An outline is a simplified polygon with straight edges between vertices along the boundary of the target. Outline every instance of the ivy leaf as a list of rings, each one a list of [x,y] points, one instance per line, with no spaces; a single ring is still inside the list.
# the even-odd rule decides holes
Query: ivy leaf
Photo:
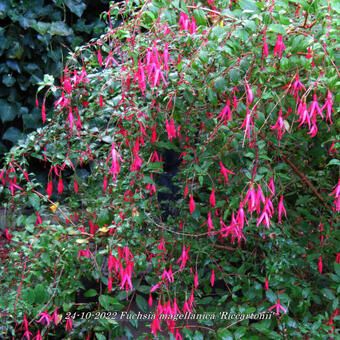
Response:
[[[17,115],[17,113],[13,105],[11,105],[6,101],[2,99],[0,99],[0,113],[1,121],[4,123],[9,121],[13,121]]]
[[[56,21],[58,22],[53,22],[50,27],[49,32],[51,35],[68,36],[72,34],[73,34],[73,32],[72,28],[68,27],[65,23],[61,21]]]
[[[82,16],[86,8],[86,3],[83,2],[79,0],[65,0],[65,3],[66,5],[72,13],[76,14],[79,18]]]
[[[17,143],[17,142],[21,137],[22,139],[22,134],[19,129],[18,129],[14,127],[9,127],[5,132],[2,137],[3,140],[7,140],[12,142],[13,144]]]

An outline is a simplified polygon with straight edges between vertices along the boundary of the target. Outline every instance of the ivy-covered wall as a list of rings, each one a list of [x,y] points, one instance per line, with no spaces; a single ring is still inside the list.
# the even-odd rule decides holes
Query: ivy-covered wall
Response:
[[[25,134],[39,127],[41,123],[41,116],[40,111],[36,106],[36,100],[37,84],[43,80],[44,74],[58,76],[61,72],[63,61],[69,51],[92,38],[100,35],[103,31],[105,23],[99,19],[99,14],[108,8],[108,0],[93,1],[71,0],[0,0],[0,155],[5,152]],[[51,101],[46,103],[47,108],[53,105]],[[41,106],[42,98],[37,97]]]

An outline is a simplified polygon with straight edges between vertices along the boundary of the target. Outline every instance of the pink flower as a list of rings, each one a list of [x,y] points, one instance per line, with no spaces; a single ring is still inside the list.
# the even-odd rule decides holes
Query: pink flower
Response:
[[[283,42],[283,38],[281,34],[278,34],[277,39],[277,40],[274,50],[274,55],[275,57],[278,53],[279,55],[280,60],[281,58],[282,49],[283,51],[285,48],[285,46]]]
[[[53,319],[56,326],[59,322],[59,320],[57,312],[57,308],[56,306],[53,314]]]
[[[320,118],[324,118],[321,110],[319,106],[317,101],[317,97],[316,94],[314,94],[313,99],[313,101],[309,109],[310,111],[310,117],[313,121],[314,118],[316,121],[316,114],[318,114],[322,117]]]
[[[334,203],[336,208],[336,211],[340,211],[340,179],[339,177],[338,183],[334,191],[330,194],[329,195],[329,196],[333,196],[334,194],[335,199]]]
[[[66,322],[65,330],[69,332],[71,332],[71,331],[73,327],[72,319],[70,318],[68,318]]]
[[[40,331],[39,329],[37,335],[32,339],[34,340],[42,340],[43,339],[40,333]]]
[[[282,213],[284,213],[287,218],[287,214],[283,203],[283,195],[281,195],[279,204],[278,209],[279,223],[281,223]]]
[[[228,183],[229,182],[228,179],[228,174],[236,174],[224,167],[223,163],[221,161],[219,162],[221,170],[220,171],[224,178],[224,183]]]
[[[58,193],[60,196],[63,192],[63,182],[61,177],[60,176],[58,183]]]
[[[266,40],[266,29],[268,28],[265,28],[263,34],[263,48],[262,53],[267,57],[269,53],[268,52],[268,46]]]
[[[246,134],[249,141],[250,141],[250,127],[252,122],[251,117],[251,111],[248,110],[248,107],[247,110],[246,116],[240,128],[245,128],[245,134]]]
[[[159,288],[162,283],[161,281],[160,283],[158,283],[151,288],[150,293],[154,292],[155,291]]]
[[[39,323],[42,322],[42,324],[47,326],[48,327],[52,319],[52,315],[51,317],[47,312],[47,310],[45,310],[45,312],[38,314],[41,315],[40,319],[36,321]]]
[[[185,187],[184,197],[186,198],[188,194],[188,188],[187,183]]]
[[[77,179],[75,179],[74,182],[74,188],[76,195],[78,191],[78,186]]]
[[[227,121],[231,120],[230,100],[228,99],[226,106],[222,109],[221,113],[216,117],[219,118],[221,123],[224,119],[224,125],[227,125]]]
[[[304,89],[306,92],[306,89],[304,85],[303,85],[299,79],[299,75],[297,74],[295,78],[296,79],[291,90],[290,91],[291,94],[293,92],[294,97],[298,96],[300,90]]]
[[[161,331],[160,324],[159,314],[155,313],[155,317],[152,322],[151,325],[151,332],[155,337],[157,336],[157,332],[158,330]]]
[[[332,110],[334,113],[334,109],[332,108],[333,102],[332,92],[328,90],[326,103],[325,104],[321,109],[322,112],[325,108],[327,109],[326,120],[326,121],[329,120],[331,125],[333,124],[332,119],[331,121],[331,116]]]
[[[203,224],[202,223],[201,227],[205,225],[206,224],[208,224],[208,235],[211,236],[211,230],[214,229],[215,229],[212,223],[211,214],[211,213],[209,210],[208,217],[207,221]]]
[[[214,207],[216,206],[215,197],[215,190],[213,187],[210,197],[210,204]]]
[[[149,307],[151,307],[153,303],[153,301],[151,293],[149,295],[148,303]]]
[[[189,245],[187,249],[185,249],[185,245],[183,245],[183,248],[182,253],[180,257],[177,261],[176,263],[179,264],[177,263],[181,262],[180,269],[181,272],[185,267],[186,263],[188,259],[188,253],[190,249],[190,247]]]
[[[276,308],[276,315],[279,315],[280,313],[280,309],[281,309],[285,312],[283,313],[287,313],[287,311],[280,303],[280,301],[278,297],[277,300],[277,304],[274,305],[268,309],[269,311],[275,308]]]
[[[276,123],[272,126],[271,127],[272,130],[276,129],[277,131],[277,137],[279,140],[279,145],[282,138],[282,136],[286,131],[282,117],[282,110],[279,111],[279,116]]]
[[[47,189],[46,191],[49,197],[50,198],[52,194],[53,190],[53,184],[52,180],[50,180],[47,185]]]
[[[43,102],[42,109],[42,120],[44,124],[46,120],[46,113],[45,102]]]
[[[266,276],[265,281],[265,288],[267,292],[269,288],[268,283],[268,279]]]
[[[247,95],[247,104],[250,105],[252,103],[253,99],[253,94],[251,89],[248,83],[247,82],[246,80],[245,84]]]
[[[196,270],[194,280],[194,286],[196,290],[198,286],[198,274]]]
[[[101,51],[99,48],[97,55],[98,61],[100,66],[102,67],[102,58]]]
[[[211,275],[211,284],[212,288],[214,285],[215,277],[215,273],[213,268]]]
[[[318,266],[319,273],[322,274],[322,270],[323,266],[322,262],[322,258],[320,255],[319,259]]]
[[[189,208],[191,215],[195,209],[195,204],[192,193],[190,196]]]

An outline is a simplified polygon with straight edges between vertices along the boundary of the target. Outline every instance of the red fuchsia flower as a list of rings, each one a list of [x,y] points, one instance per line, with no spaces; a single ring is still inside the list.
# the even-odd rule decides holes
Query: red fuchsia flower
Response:
[[[336,258],[335,262],[340,263],[340,252],[338,252]]]
[[[311,137],[312,138],[316,136],[318,131],[317,126],[314,121],[310,130],[307,134],[309,134]]]
[[[53,190],[53,184],[52,180],[50,180],[47,185],[47,187],[46,191],[49,197],[50,198],[52,194]]]
[[[74,182],[74,188],[76,195],[78,191],[78,186],[77,179],[75,179]]]
[[[151,293],[149,295],[148,303],[149,307],[151,307],[153,303],[153,301]]]
[[[72,319],[70,318],[68,318],[66,322],[65,330],[69,332],[71,332],[71,331],[73,327]]]
[[[181,263],[179,271],[182,271],[185,267],[186,263],[188,260],[188,253],[190,249],[190,247],[189,245],[187,249],[185,249],[185,245],[183,245],[183,248],[182,253],[180,257],[177,261],[176,263],[178,264],[180,261]]]
[[[63,182],[61,176],[58,181],[58,193],[60,196],[63,192]]]
[[[264,205],[265,202],[265,198],[261,187],[261,184],[258,184],[257,188],[256,199],[256,210],[258,214],[261,212],[261,201]]]
[[[322,274],[322,270],[323,266],[322,262],[322,258],[320,255],[319,259],[318,266],[319,273]]]
[[[250,142],[250,127],[252,123],[251,115],[251,111],[248,110],[248,107],[245,119],[242,124],[240,128],[240,129],[245,128],[245,136],[246,134],[248,139]]]
[[[334,191],[330,194],[329,195],[329,196],[333,196],[334,194],[335,199],[334,204],[336,208],[336,211],[340,211],[340,179],[339,177],[338,183]]]
[[[277,304],[274,305],[268,309],[269,311],[275,308],[276,310],[276,315],[280,315],[280,309],[284,311],[284,313],[287,313],[287,311],[280,303],[280,301],[278,297],[277,300]]]
[[[196,270],[194,278],[194,286],[196,290],[198,286],[198,274]]]
[[[186,198],[188,194],[188,187],[186,183],[184,194],[185,199]]]
[[[287,218],[287,214],[283,203],[283,195],[281,195],[280,200],[278,207],[278,214],[279,220],[278,220],[281,225],[282,213],[284,213]]]
[[[230,100],[228,98],[226,106],[222,109],[221,113],[216,117],[219,118],[221,123],[224,119],[224,125],[227,125],[227,123],[230,119],[231,120]]]
[[[310,117],[312,120],[312,122],[314,118],[316,121],[316,115],[319,114],[323,120],[324,117],[322,113],[322,111],[317,101],[317,97],[315,93],[313,97],[313,98],[313,101],[310,107],[309,106],[310,113]]]
[[[90,255],[88,247],[86,250],[82,250],[78,251],[78,260],[80,257],[84,257],[89,258]]]
[[[271,129],[274,130],[276,129],[277,131],[277,137],[279,140],[279,145],[282,138],[282,136],[286,131],[283,120],[282,115],[282,110],[279,111],[279,116],[275,125],[271,126]]]
[[[214,285],[215,277],[215,273],[213,268],[211,275],[211,284],[212,288]]]
[[[220,171],[221,175],[223,175],[224,179],[224,184],[229,183],[228,176],[228,174],[234,174],[232,175],[236,174],[224,167],[224,166],[222,162],[221,161],[219,162],[221,170]]]
[[[272,195],[275,195],[275,186],[273,181],[273,177],[272,175],[268,186],[270,190]]]
[[[221,232],[221,236],[227,238],[230,233],[231,237],[231,243],[234,244],[236,237],[238,240],[238,244],[241,245],[241,242],[243,238],[246,243],[246,240],[243,234],[241,226],[240,226],[235,218],[233,212],[230,225],[228,227],[223,221],[221,216],[220,218]]]
[[[99,48],[97,55],[98,61],[100,66],[102,67],[102,60],[103,62],[102,58],[101,51]]]
[[[187,14],[183,12],[181,12],[180,15],[179,23],[179,27],[180,31],[185,30],[187,30],[189,28],[189,24],[190,24],[189,18]]]
[[[251,89],[248,83],[247,82],[246,80],[245,84],[247,95],[247,105],[250,105],[252,103],[253,99],[253,94]]]
[[[38,323],[42,323],[42,324],[47,326],[48,327],[53,318],[52,317],[52,316],[47,313],[47,310],[45,310],[45,312],[39,314],[39,316],[41,316],[39,320],[37,320]]]
[[[332,329],[329,333],[333,334],[332,333],[334,332],[335,328],[336,327],[332,325],[334,325],[334,319],[338,314],[339,316],[339,311],[340,310],[336,309],[333,314],[330,318],[326,325],[332,327]]]
[[[262,56],[262,58],[264,54],[267,57],[269,53],[268,52],[268,47],[266,39],[266,32],[267,28],[266,26],[263,32],[263,43]]]
[[[171,264],[170,267],[168,271],[167,272],[165,268],[164,268],[162,276],[162,280],[165,281],[167,279],[169,283],[173,283],[174,281],[174,279],[172,271]]]
[[[117,66],[119,66],[118,62],[113,58],[111,50],[110,49],[108,57],[106,59],[105,64],[105,68],[109,67],[107,66],[112,66],[112,62],[113,63]]]
[[[8,241],[11,242],[11,240],[13,237],[13,235],[9,233],[9,231],[7,227],[5,230],[5,236]]]
[[[46,120],[46,113],[45,102],[43,102],[42,107],[42,120],[44,124]]]
[[[42,222],[42,220],[37,210],[36,214],[37,216],[36,225],[40,225]]]
[[[56,306],[52,317],[54,321],[54,322],[56,326],[59,322],[60,321],[58,315],[57,311],[57,307]]]
[[[190,34],[196,34],[196,30],[197,28],[196,24],[195,19],[193,16],[191,21],[190,28]]]
[[[162,282],[158,283],[151,288],[150,293],[151,293],[155,291],[161,286]]]
[[[191,215],[195,209],[195,204],[192,193],[190,196],[189,209]]]
[[[297,74],[295,78],[295,82],[293,84],[292,88],[290,89],[290,93],[294,93],[293,94],[294,97],[298,97],[299,93],[300,90],[304,89],[306,92],[306,89],[304,85],[303,85],[299,79],[299,75]]]
[[[107,181],[107,177],[105,174],[103,184],[103,190],[104,194],[107,188],[107,183],[108,185]]]
[[[24,337],[25,337],[29,340],[30,340],[30,336],[34,335],[30,332],[29,331],[27,328],[23,336]]]
[[[159,314],[157,313],[155,313],[155,317],[152,322],[151,325],[151,332],[156,338],[157,334],[157,331],[161,331],[160,324]]]
[[[40,331],[39,329],[37,335],[32,339],[34,340],[42,340],[43,339],[40,333]]]
[[[300,101],[300,103],[297,110],[297,114],[299,115],[299,120],[298,118],[297,122],[300,122],[299,127],[303,124],[307,123],[310,129],[311,127],[311,123],[309,114],[307,108],[307,104],[304,102]]]
[[[211,230],[214,229],[215,229],[212,222],[211,216],[211,212],[209,210],[208,217],[208,218],[206,222],[201,225],[201,227],[205,225],[206,224],[208,224],[208,234],[210,238],[211,235]]]
[[[274,56],[279,55],[279,59],[281,59],[281,55],[283,49],[284,50],[286,49],[284,44],[283,42],[283,38],[281,34],[278,34],[276,44],[274,50]]]
[[[213,187],[210,197],[210,204],[214,207],[216,206],[215,195],[215,190]]]
[[[333,99],[332,92],[328,90],[326,103],[325,104],[321,109],[322,112],[325,108],[327,109],[326,118],[326,123],[329,119],[330,124],[332,125],[333,123],[331,119],[331,116],[332,110],[334,114],[334,109],[332,107],[333,103]]]
[[[134,262],[135,261],[128,261],[127,265],[122,276],[122,281],[120,285],[120,289],[123,289],[125,286],[125,289],[127,292],[133,289],[133,286],[131,280],[132,273]]]
[[[257,228],[261,223],[262,221],[263,225],[269,229],[270,229],[270,225],[271,225],[269,214],[266,208],[266,206],[263,210],[263,211],[260,217],[258,218],[257,223]]]
[[[306,59],[311,59],[312,58],[311,49],[312,48],[308,47],[308,52],[306,56]]]
[[[164,239],[162,236],[160,244],[158,245],[157,249],[160,250],[166,251],[166,249],[164,243]]]
[[[245,198],[242,203],[244,205],[248,203],[248,212],[252,212],[255,210],[256,206],[256,193],[254,187],[255,186],[251,183],[249,186],[248,191],[245,197]]]
[[[123,161],[123,160],[119,153],[117,151],[113,142],[111,146],[111,151],[106,161],[106,165],[107,164],[111,156],[112,160],[111,167],[109,171],[110,175],[111,173],[113,177],[113,181],[115,181],[118,174],[119,174],[120,168],[119,159],[122,163]],[[139,148],[139,143],[138,145],[138,150]]]
[[[108,284],[108,292],[111,292],[112,288],[113,280],[112,281],[112,277],[113,276],[109,275]]]
[[[174,125],[174,121],[172,118],[169,125],[169,123],[167,119],[165,122],[166,128],[168,136],[168,139],[171,140],[173,139],[171,138],[176,138],[176,129]]]
[[[269,288],[268,282],[268,278],[266,276],[265,281],[265,288],[267,292]]]

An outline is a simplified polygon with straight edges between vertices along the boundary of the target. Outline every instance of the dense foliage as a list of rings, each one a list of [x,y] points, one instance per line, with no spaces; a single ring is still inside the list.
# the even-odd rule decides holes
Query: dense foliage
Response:
[[[133,339],[131,328],[147,324],[149,337],[188,339],[329,339],[339,332],[339,308],[337,296],[340,290],[340,240],[339,235],[340,185],[338,168],[339,120],[336,115],[339,79],[336,49],[338,43],[339,5],[325,0],[307,1],[179,1],[154,0],[145,2],[129,1],[111,7],[107,20],[112,23],[119,14],[125,18],[119,29],[110,25],[99,39],[77,48],[66,64],[59,80],[45,76],[46,96],[55,95],[55,110],[46,111],[43,103],[39,103],[43,125],[6,155],[6,164],[0,174],[3,195],[9,195],[7,209],[12,212],[11,227],[6,230],[9,252],[1,279],[0,307],[7,315],[3,318],[4,332],[10,336],[48,336],[104,339],[123,335]],[[131,319],[126,325],[115,315],[86,319],[81,312],[132,311],[151,312],[149,320]],[[40,162],[49,171],[44,183],[30,171],[29,164]],[[179,320],[187,312],[209,314],[209,318],[197,320]],[[23,207],[32,208],[34,213],[16,215]],[[96,283],[91,288],[84,282],[85,278]],[[85,291],[80,303],[80,289]],[[228,313],[234,317],[220,317]]]
[[[0,88],[0,154],[4,152],[21,138],[41,125],[40,114],[35,104],[36,84],[44,80],[44,74],[49,74],[58,77],[63,68],[63,58],[68,52],[93,37],[102,34],[105,25],[99,18],[99,14],[107,7],[109,0],[96,1],[95,8],[89,1],[63,0],[54,1],[46,0],[32,0],[28,1],[2,0],[0,4]],[[46,105],[51,108],[50,103]]]

